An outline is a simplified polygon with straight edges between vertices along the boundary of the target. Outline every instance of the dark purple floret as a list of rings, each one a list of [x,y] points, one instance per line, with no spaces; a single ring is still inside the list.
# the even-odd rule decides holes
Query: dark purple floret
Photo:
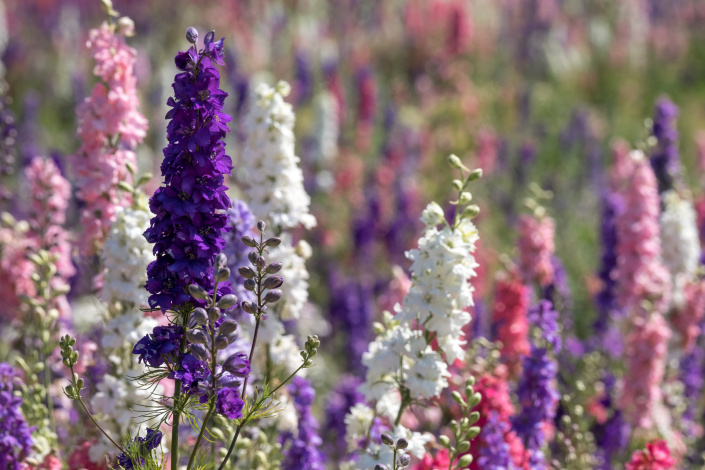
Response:
[[[562,343],[560,333],[558,327],[558,323],[559,313],[553,309],[552,302],[545,300],[540,300],[538,304],[530,308],[527,315],[528,320],[531,326],[536,327],[541,333],[543,339],[552,347],[554,352],[560,351]]]
[[[139,363],[143,362],[151,367],[158,367],[164,364],[165,361],[172,362],[178,351],[182,335],[182,328],[177,325],[170,325],[168,326],[159,326],[155,327],[152,334],[145,335],[133,348],[133,354],[139,355]]]
[[[674,180],[681,174],[680,161],[678,147],[678,140],[679,136],[676,126],[676,122],[679,112],[678,107],[667,98],[664,97],[657,100],[654,113],[652,134],[657,140],[656,148],[652,151],[650,160],[653,169],[658,181],[659,193],[673,188]]]
[[[225,153],[224,136],[230,131],[226,124],[232,119],[222,111],[226,93],[220,89],[220,75],[213,63],[223,64],[223,39],[214,42],[214,32],[209,32],[204,39],[205,48],[198,52],[193,46],[187,52],[179,52],[175,59],[176,67],[183,72],[176,74],[173,85],[174,95],[167,103],[171,108],[166,117],[170,120],[167,129],[168,146],[164,150],[164,159],[161,166],[165,186],[158,189],[150,200],[150,209],[154,215],[150,227],[145,233],[146,240],[153,244],[156,260],[149,265],[146,287],[150,294],[149,303],[152,308],[171,309],[188,302],[196,303],[187,292],[188,285],[197,284],[207,289],[213,285],[213,265],[215,256],[226,246],[223,236],[229,229],[225,212],[230,206],[223,175],[232,171],[232,161]],[[220,296],[231,293],[230,282],[221,282],[217,288]]]
[[[198,394],[204,392],[199,388],[199,384],[207,384],[210,373],[206,363],[197,359],[192,354],[184,354],[181,359],[180,365],[182,369],[173,371],[169,376],[169,378],[181,381],[181,385],[183,393]]]
[[[240,396],[237,388],[222,388],[217,392],[216,407],[216,412],[230,419],[238,419],[242,417],[242,410],[244,406],[244,402]]]
[[[312,413],[312,405],[315,398],[315,391],[308,380],[301,377],[295,377],[287,387],[290,395],[293,399],[294,405],[298,418],[298,432],[296,436],[289,432],[283,434],[280,438],[284,456],[281,466],[282,470],[324,470],[324,457],[320,450],[322,441],[318,433],[318,423]]]

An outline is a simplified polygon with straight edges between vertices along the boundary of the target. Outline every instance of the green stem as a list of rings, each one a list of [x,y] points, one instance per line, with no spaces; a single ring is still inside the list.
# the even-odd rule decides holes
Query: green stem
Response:
[[[392,449],[394,449],[392,466],[393,470],[396,470],[397,468],[397,450],[396,446]]]
[[[181,380],[175,380],[174,404],[174,408],[172,416],[172,429],[170,457],[171,459],[171,470],[178,470],[179,437],[180,415],[178,408],[181,396]],[[182,336],[179,348],[179,357],[183,356],[185,349],[185,336]],[[183,324],[184,331],[187,326],[187,319],[184,315],[184,326]]]
[[[193,462],[206,428],[206,426],[215,408],[215,396],[212,403],[209,408],[207,415],[205,417],[199,433],[198,437],[196,441],[192,452],[187,466],[187,470],[191,469]]]
[[[401,418],[403,414],[404,409],[409,405],[409,400],[405,397],[403,397],[401,402],[399,411],[395,420],[395,427],[399,426]]]

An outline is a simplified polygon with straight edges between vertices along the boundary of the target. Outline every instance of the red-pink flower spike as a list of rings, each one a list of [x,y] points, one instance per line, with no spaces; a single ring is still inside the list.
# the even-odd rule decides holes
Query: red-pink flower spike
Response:
[[[88,254],[93,253],[103,243],[111,223],[115,218],[118,207],[125,207],[131,204],[130,194],[117,192],[119,181],[132,182],[132,176],[127,169],[127,163],[136,166],[136,158],[133,148],[145,138],[148,120],[139,112],[134,69],[136,53],[106,22],[100,28],[91,31],[87,44],[96,63],[93,73],[104,81],[95,85],[91,94],[77,109],[79,123],[78,134],[82,144],[70,161],[77,178],[78,196],[85,204],[81,214],[81,223],[84,229],[80,243],[81,252]]]
[[[528,340],[529,325],[527,315],[530,291],[528,287],[523,284],[516,274],[510,274],[505,278],[501,278],[497,280],[494,302],[492,312],[492,322],[496,329],[496,340],[502,342],[501,356],[513,375],[517,374],[520,366],[522,357],[529,353],[530,346]]]
[[[551,217],[545,216],[537,217],[530,215],[524,214],[519,217],[518,229],[519,268],[525,283],[536,282],[545,287],[553,282],[554,276],[554,270],[551,259],[555,251],[555,222]]]
[[[647,443],[645,449],[635,451],[632,456],[632,460],[626,464],[626,470],[667,470],[674,469],[675,461],[672,457],[670,450],[664,440],[656,440]]]
[[[652,301],[654,311],[664,312],[670,301],[670,274],[661,261],[661,250],[659,216],[660,212],[660,201],[657,189],[657,181],[648,161],[639,150],[630,153],[633,165],[630,173],[624,175],[622,194],[625,202],[625,210],[617,219],[617,253],[618,257],[616,271],[618,301],[621,307],[627,309],[640,308],[644,300]]]
[[[633,319],[630,330],[626,340],[626,370],[621,400],[621,406],[628,420],[633,426],[648,430],[652,429],[654,425],[653,416],[655,409],[662,400],[663,396],[661,386],[664,378],[668,345],[671,332],[667,323],[660,313],[654,313],[648,316],[637,315]]]

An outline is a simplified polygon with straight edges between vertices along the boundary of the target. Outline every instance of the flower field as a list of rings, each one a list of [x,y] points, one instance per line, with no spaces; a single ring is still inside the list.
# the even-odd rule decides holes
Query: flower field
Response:
[[[705,469],[705,47],[705,1],[699,0],[231,0],[0,0],[0,470],[611,470]]]

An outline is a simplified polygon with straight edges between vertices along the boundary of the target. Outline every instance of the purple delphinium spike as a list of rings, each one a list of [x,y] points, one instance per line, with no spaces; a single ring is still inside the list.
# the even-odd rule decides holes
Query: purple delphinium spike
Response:
[[[679,112],[678,107],[665,96],[657,100],[654,113],[652,133],[657,140],[656,146],[651,153],[650,162],[658,181],[659,191],[660,193],[667,190],[672,189],[675,178],[679,176],[681,171],[678,147],[678,132],[676,126],[676,122]]]
[[[547,468],[546,460],[542,450],[545,444],[544,423],[552,422],[556,414],[556,405],[559,399],[555,381],[558,370],[557,364],[547,346],[550,345],[555,351],[561,348],[561,340],[557,324],[558,314],[553,308],[550,302],[542,300],[539,304],[531,309],[528,316],[530,322],[541,334],[541,342],[546,344],[539,345],[532,342],[530,355],[524,358],[522,375],[518,384],[517,393],[518,401],[522,408],[521,412],[512,419],[513,428],[525,444],[525,448],[529,451],[530,455],[529,463],[532,470],[539,470]]]
[[[347,454],[348,444],[346,440],[346,426],[344,420],[350,409],[355,405],[366,400],[358,388],[364,382],[361,377],[350,375],[344,375],[338,380],[338,384],[331,392],[328,397],[328,401],[326,405],[326,419],[325,428],[328,441],[332,447],[332,451],[327,454],[336,457],[336,461],[339,461]]]
[[[224,175],[232,170],[231,158],[225,154],[224,136],[230,130],[226,125],[232,118],[221,111],[227,94],[220,89],[220,75],[214,63],[223,65],[223,40],[213,41],[212,35],[206,35],[205,48],[199,51],[193,47],[176,55],[175,64],[181,72],[176,75],[173,86],[175,96],[166,102],[172,109],[165,115],[170,121],[167,128],[168,146],[163,150],[164,158],[161,167],[165,185],[159,188],[150,200],[150,209],[155,214],[145,235],[148,241],[155,244],[154,252],[158,259],[149,265],[146,288],[150,292],[149,303],[152,308],[161,308],[162,312],[192,300],[187,288],[191,284],[197,284],[207,289],[213,285],[213,259],[226,246],[222,235],[228,231],[226,210],[231,206],[224,184]],[[230,282],[221,282],[218,289],[220,296],[231,293]]]
[[[331,285],[330,316],[331,322],[335,328],[345,332],[344,338],[345,342],[344,347],[347,364],[346,370],[359,375],[364,375],[365,368],[361,362],[362,355],[367,349],[371,338],[374,295],[371,287],[366,284],[337,279],[331,275]]]
[[[602,200],[602,214],[601,229],[602,249],[601,264],[598,276],[602,283],[602,287],[595,299],[597,306],[598,314],[594,326],[596,347],[602,347],[607,333],[610,327],[610,321],[621,313],[616,300],[616,281],[612,275],[617,265],[617,232],[616,219],[623,207],[623,201],[619,194],[611,192],[604,192]]]
[[[599,468],[601,470],[611,470],[614,468],[612,464],[612,457],[622,451],[628,445],[630,432],[629,426],[623,417],[621,411],[617,410],[613,410],[613,414],[604,423],[595,425],[591,431],[595,437],[595,441],[598,447],[598,455],[601,461]],[[606,409],[610,409],[614,408],[614,403],[612,397],[614,390],[616,381],[614,375],[608,371],[602,381],[605,388],[605,392],[600,404]]]
[[[294,377],[287,388],[293,400],[298,419],[298,428],[296,437],[292,432],[285,433],[279,438],[283,449],[283,460],[281,466],[281,470],[324,470],[324,457],[320,450],[322,440],[318,433],[318,423],[312,412],[312,407],[315,397],[315,391],[308,380],[301,377]]]
[[[558,304],[561,311],[561,324],[564,331],[571,330],[573,326],[572,315],[572,310],[573,298],[568,277],[562,262],[557,256],[552,256],[551,261],[554,272],[553,281],[544,288],[543,298],[549,301],[553,304]]]
[[[705,356],[705,351],[700,345],[696,345],[693,349],[680,360],[680,379],[684,386],[683,394],[686,402],[686,407],[682,417],[687,430],[690,434],[695,435],[697,418],[695,414],[697,409],[697,405],[701,395],[703,385],[705,381],[703,377],[703,368]]]
[[[31,434],[33,429],[28,426],[21,412],[23,398],[15,393],[20,390],[21,382],[17,372],[12,367],[5,363],[0,363],[0,434],[2,438],[0,442],[0,468],[11,470],[19,470],[24,467],[23,461],[33,447],[33,440]]]
[[[511,457],[509,445],[505,440],[505,433],[507,424],[501,421],[497,412],[493,410],[488,417],[486,424],[482,427],[481,438],[482,444],[478,463],[483,470],[512,470],[515,468]]]

